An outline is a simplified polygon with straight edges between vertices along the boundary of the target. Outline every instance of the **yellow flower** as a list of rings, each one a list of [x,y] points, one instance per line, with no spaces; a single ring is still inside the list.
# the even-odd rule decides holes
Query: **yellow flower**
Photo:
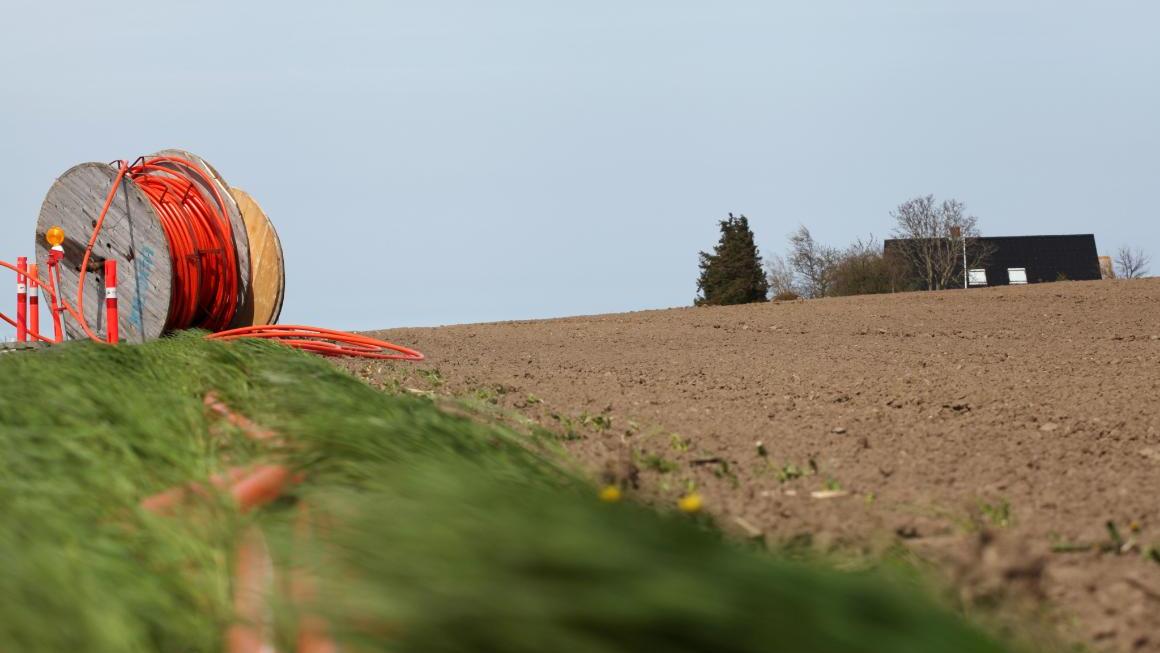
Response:
[[[621,499],[622,495],[620,488],[615,485],[606,485],[599,491],[599,497],[601,501],[611,503],[617,502]]]
[[[691,513],[696,513],[700,511],[703,505],[702,497],[697,493],[693,492],[682,497],[678,502],[678,507],[682,512]]]

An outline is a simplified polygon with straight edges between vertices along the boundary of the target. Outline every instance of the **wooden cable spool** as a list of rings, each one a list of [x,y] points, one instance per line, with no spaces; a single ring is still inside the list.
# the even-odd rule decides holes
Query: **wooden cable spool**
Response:
[[[79,269],[96,220],[118,173],[116,165],[101,163],[83,163],[67,170],[54,183],[45,197],[37,222],[35,249],[39,270],[48,271],[49,246],[43,236],[54,225],[62,227],[66,235],[64,258],[60,265],[60,297],[74,303],[81,274],[85,274],[84,312],[91,327],[99,332],[106,331],[103,268],[104,260],[113,259],[118,262],[119,329],[122,341],[141,342],[162,336],[169,319],[173,285],[171,250],[156,210],[142,190],[126,176],[111,204],[87,269]],[[164,150],[152,156],[176,156],[196,163],[214,184],[230,222],[237,256],[240,302],[231,327],[277,323],[284,293],[284,262],[279,239],[269,218],[247,194],[231,189],[218,172],[202,158],[183,150]],[[63,320],[68,338],[85,338],[82,329],[71,319]],[[197,189],[209,203],[216,203],[213,191],[199,181]]]

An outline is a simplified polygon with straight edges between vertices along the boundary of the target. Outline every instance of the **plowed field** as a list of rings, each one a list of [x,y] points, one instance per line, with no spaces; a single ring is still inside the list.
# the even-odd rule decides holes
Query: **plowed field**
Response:
[[[940,566],[969,600],[1029,600],[1050,609],[1071,636],[1102,649],[1160,651],[1160,434],[1160,279],[1132,281],[1066,282],[1030,286],[666,310],[548,320],[383,331],[375,334],[424,350],[430,359],[416,368],[358,365],[356,371],[374,381],[471,399],[528,416],[552,430],[580,463],[625,485],[644,499],[666,504],[694,489],[725,528],[772,543],[803,542],[825,549],[901,543]]]

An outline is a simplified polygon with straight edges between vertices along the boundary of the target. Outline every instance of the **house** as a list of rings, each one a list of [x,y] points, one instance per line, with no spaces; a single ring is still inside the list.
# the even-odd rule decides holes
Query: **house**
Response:
[[[968,272],[969,286],[1014,285],[1069,280],[1098,280],[1102,278],[1100,259],[1093,234],[1045,235],[972,238],[968,240],[968,260],[978,260],[977,253],[985,253],[981,263]],[[884,241],[884,250],[887,255],[901,251],[907,241],[898,239]],[[959,275],[959,287],[963,278]]]

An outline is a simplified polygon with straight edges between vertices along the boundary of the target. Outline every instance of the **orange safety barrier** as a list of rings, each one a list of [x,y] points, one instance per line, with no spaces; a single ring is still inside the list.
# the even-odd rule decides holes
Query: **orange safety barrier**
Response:
[[[39,335],[40,322],[39,309],[39,285],[36,280],[38,271],[38,267],[35,263],[28,266],[27,284],[28,298],[28,316],[27,333],[35,339]]]

